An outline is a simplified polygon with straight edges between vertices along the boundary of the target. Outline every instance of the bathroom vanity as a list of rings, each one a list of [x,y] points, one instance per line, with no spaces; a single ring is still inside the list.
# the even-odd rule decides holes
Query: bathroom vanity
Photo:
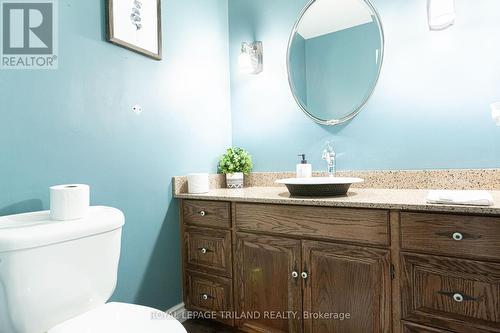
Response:
[[[397,190],[353,189],[349,196],[338,198],[293,198],[281,187],[255,187],[235,191],[218,189],[204,195],[176,194],[181,200],[181,218],[183,245],[184,300],[187,309],[232,314],[225,317],[218,314],[218,320],[250,332],[402,332],[406,333],[449,332],[465,333],[478,332],[500,332],[500,191],[493,192],[497,205],[489,208],[427,205],[424,201],[426,190]]]

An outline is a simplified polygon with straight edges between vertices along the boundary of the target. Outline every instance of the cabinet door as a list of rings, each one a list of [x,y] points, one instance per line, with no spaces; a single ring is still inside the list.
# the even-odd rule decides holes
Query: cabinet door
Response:
[[[298,275],[300,271],[301,255],[301,241],[283,238],[242,233],[237,233],[236,239],[235,272],[235,287],[236,313],[240,316],[236,323],[241,329],[256,332],[276,333],[287,332],[293,333],[302,332],[302,323],[300,317],[302,309],[301,279]]]
[[[304,323],[305,333],[348,333],[359,332],[382,333],[391,332],[390,323],[391,318],[390,297],[391,293],[390,286],[391,281],[390,268],[390,251],[352,246],[310,241],[303,241],[303,269],[307,276],[303,281],[304,285]]]

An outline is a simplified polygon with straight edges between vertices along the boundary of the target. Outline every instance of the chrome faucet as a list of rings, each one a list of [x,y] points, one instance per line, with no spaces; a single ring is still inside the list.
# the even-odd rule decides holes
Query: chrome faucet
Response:
[[[335,175],[335,159],[336,155],[334,151],[333,147],[330,141],[327,141],[323,152],[322,159],[326,161],[328,166],[328,176],[330,177],[334,177]]]

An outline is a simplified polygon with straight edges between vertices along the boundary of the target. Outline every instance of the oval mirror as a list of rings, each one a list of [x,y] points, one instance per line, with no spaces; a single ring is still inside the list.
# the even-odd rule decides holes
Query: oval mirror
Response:
[[[316,122],[325,125],[335,125],[350,120],[360,112],[372,94],[378,80],[383,60],[384,40],[381,22],[378,14],[372,4],[367,0],[312,0],[306,5],[293,29],[289,41],[287,59],[288,77],[293,96],[303,111]]]

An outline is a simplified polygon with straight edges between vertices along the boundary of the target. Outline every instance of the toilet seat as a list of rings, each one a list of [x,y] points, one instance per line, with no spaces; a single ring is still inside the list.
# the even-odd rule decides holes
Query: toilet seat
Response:
[[[121,303],[115,303],[111,302],[101,306],[68,321],[64,322],[49,330],[47,333],[147,333],[186,333],[186,331],[180,322],[171,316],[159,310],[152,308],[143,306]]]

